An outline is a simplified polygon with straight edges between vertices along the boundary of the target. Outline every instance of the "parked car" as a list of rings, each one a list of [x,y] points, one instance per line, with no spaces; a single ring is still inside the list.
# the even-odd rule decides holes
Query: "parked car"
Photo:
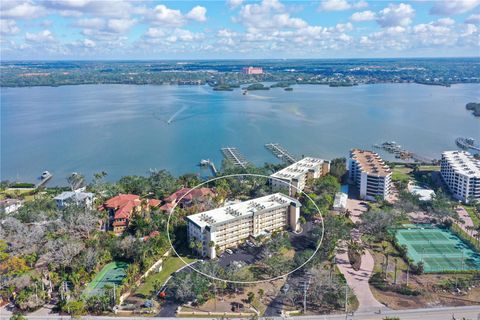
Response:
[[[225,252],[231,255],[232,253],[233,255],[233,251],[230,249],[226,249]]]

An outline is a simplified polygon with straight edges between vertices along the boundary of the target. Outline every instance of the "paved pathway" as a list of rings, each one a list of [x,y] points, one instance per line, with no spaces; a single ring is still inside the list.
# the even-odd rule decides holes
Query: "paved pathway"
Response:
[[[368,210],[368,206],[367,203],[361,200],[347,198],[347,209],[349,210],[350,214],[350,219],[355,223],[360,222],[361,220],[361,215]]]
[[[474,224],[471,218],[466,210],[463,206],[458,206],[456,209],[456,211],[463,222],[456,220],[456,222],[467,234],[471,234],[472,232],[473,231],[469,230],[470,227],[474,227]]]
[[[344,243],[339,245],[336,257],[337,265],[339,269],[345,277],[348,285],[354,292],[359,302],[359,306],[357,310],[358,312],[371,311],[385,310],[389,309],[376,300],[371,291],[368,281],[373,271],[374,265],[374,261],[373,257],[367,249],[361,257],[361,265],[359,270],[355,271],[352,267],[349,261],[346,244]],[[347,199],[347,208],[350,212],[350,219],[355,223],[361,222],[361,215],[368,210],[367,203],[361,200],[353,199]],[[360,242],[361,235],[358,229],[353,229],[351,235],[354,240]]]
[[[362,256],[360,269],[357,271],[353,269],[349,261],[345,243],[337,251],[336,259],[337,265],[339,269],[345,277],[348,285],[353,291],[359,301],[359,305],[357,312],[375,311],[382,310],[387,310],[388,308],[376,300],[371,291],[368,281],[372,273],[374,266],[374,261],[373,257],[367,249]]]

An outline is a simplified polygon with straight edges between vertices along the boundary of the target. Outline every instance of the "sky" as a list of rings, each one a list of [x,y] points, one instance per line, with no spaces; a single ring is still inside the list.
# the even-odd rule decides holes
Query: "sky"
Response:
[[[412,1],[327,0],[321,1],[289,1],[273,0],[251,1],[234,0],[218,1],[42,0],[0,0],[0,59],[5,60],[40,60],[167,59],[277,59],[407,57],[429,57],[480,56],[480,0]]]

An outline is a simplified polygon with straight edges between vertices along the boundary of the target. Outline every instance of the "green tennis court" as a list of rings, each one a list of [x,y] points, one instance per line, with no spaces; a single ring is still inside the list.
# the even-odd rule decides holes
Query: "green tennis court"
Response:
[[[103,289],[107,286],[112,287],[115,285],[117,286],[121,284],[126,275],[126,270],[130,264],[124,262],[114,261],[104,266],[102,269],[88,285],[84,292],[85,296],[91,296],[100,295],[103,293]]]
[[[424,272],[466,271],[469,270],[480,270],[480,255],[449,230],[436,227],[429,225],[405,225],[404,228],[397,230],[396,234],[396,238],[399,244],[407,246],[408,251],[408,255],[415,263],[424,262]]]

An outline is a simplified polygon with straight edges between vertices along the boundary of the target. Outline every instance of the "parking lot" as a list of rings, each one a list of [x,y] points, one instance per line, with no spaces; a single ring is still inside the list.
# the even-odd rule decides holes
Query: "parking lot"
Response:
[[[226,267],[232,264],[232,262],[240,262],[246,265],[254,264],[256,262],[262,259],[261,252],[262,254],[262,245],[256,246],[251,245],[247,245],[247,242],[236,248],[231,248],[232,254],[230,254],[226,251],[222,253],[218,258],[218,262],[222,267]],[[311,243],[307,239],[306,235],[314,228],[314,223],[310,221],[302,226],[302,233],[297,233],[289,232],[291,242],[293,246],[296,251],[300,251],[304,250],[309,247],[311,247]]]
[[[233,249],[232,248],[233,254],[230,254],[224,251],[218,258],[218,262],[222,267],[226,267],[230,265],[235,261],[243,263],[246,265],[252,264],[261,259],[260,255],[261,251],[261,247],[251,247],[245,244],[237,248]]]

